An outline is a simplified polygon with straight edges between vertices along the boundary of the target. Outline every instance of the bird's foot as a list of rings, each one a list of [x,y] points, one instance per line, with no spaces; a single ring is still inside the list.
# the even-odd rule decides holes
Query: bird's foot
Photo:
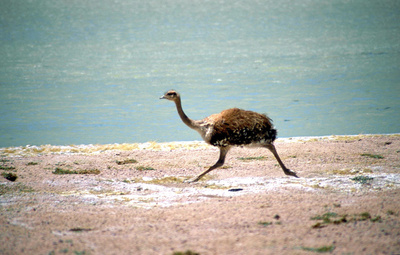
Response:
[[[203,173],[198,176],[192,179],[185,180],[184,182],[187,183],[194,183],[200,180],[205,174],[206,173]]]
[[[293,171],[289,169],[286,169],[284,172],[286,175],[293,176],[297,178],[299,178],[296,173],[296,172]]]
[[[198,178],[193,178],[195,179],[188,179],[183,181],[183,183],[187,183],[191,184],[197,182],[198,180]]]

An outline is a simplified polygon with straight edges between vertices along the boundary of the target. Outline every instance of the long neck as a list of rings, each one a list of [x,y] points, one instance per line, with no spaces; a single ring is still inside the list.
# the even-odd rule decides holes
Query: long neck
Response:
[[[175,102],[177,109],[179,115],[182,121],[189,127],[193,129],[197,129],[198,128],[194,120],[190,119],[184,112],[182,108],[181,101],[181,100],[179,97]]]

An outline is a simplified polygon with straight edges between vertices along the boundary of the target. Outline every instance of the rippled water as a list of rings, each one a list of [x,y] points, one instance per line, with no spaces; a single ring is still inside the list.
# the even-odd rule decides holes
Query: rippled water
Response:
[[[56,1],[52,0],[12,1],[0,2],[0,55],[1,59],[0,80],[0,147],[33,144],[94,144],[166,141],[200,140],[199,135],[181,122],[172,103],[158,99],[167,89],[174,88],[181,91],[184,109],[189,117],[199,119],[230,107],[239,107],[268,114],[274,121],[281,137],[400,132],[400,1],[321,1],[317,0],[291,1],[186,1],[182,0],[118,1]]]

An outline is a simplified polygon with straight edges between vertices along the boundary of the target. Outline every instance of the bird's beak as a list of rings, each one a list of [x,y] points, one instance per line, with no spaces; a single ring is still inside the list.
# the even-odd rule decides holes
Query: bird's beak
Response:
[[[159,98],[160,99],[165,99],[165,96],[164,95]]]

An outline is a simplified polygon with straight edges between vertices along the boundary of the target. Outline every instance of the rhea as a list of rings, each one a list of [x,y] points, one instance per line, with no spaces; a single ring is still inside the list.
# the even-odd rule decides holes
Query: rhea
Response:
[[[225,110],[220,113],[211,115],[201,120],[192,120],[183,112],[180,94],[173,90],[169,90],[159,99],[166,99],[174,102],[181,120],[189,127],[197,131],[206,143],[218,147],[220,152],[219,159],[215,164],[195,178],[190,182],[196,182],[211,171],[219,167],[223,166],[228,151],[234,146],[254,146],[267,148],[271,151],[285,174],[291,176],[298,177],[296,173],[286,167],[280,158],[273,143],[277,135],[277,130],[273,127],[271,119],[264,114],[260,114],[255,112],[234,108]]]

